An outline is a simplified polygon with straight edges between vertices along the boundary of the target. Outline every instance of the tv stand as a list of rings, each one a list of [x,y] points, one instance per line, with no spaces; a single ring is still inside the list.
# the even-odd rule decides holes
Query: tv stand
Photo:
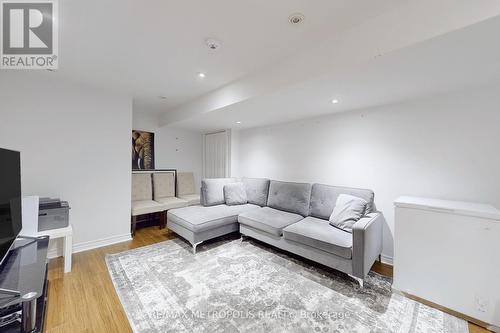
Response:
[[[7,257],[0,268],[0,332],[12,333],[43,332],[48,281],[47,278],[47,252],[49,237],[19,237],[15,242]]]
[[[19,291],[10,290],[8,289],[0,288],[0,295],[4,294],[5,295],[9,295],[15,297],[17,297],[21,295]]]

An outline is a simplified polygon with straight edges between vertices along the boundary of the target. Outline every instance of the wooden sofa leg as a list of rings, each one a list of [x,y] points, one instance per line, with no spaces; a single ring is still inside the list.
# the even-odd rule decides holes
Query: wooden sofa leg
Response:
[[[137,221],[137,216],[132,216],[131,219],[131,230],[132,238],[135,234]]]
[[[166,211],[162,211],[161,213],[160,211],[160,222],[159,229],[164,229],[166,226]]]

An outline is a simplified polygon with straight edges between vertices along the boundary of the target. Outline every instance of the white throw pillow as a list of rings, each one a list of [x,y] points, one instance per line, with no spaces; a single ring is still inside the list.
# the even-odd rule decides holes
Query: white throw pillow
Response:
[[[246,204],[248,201],[246,191],[243,183],[241,182],[236,182],[234,183],[226,184],[223,189],[224,191],[224,195],[225,203],[228,205],[237,205]]]
[[[338,228],[348,232],[352,233],[352,227],[359,219],[365,215],[366,210],[368,203],[364,200],[358,197],[353,196],[345,194],[342,194],[338,196],[335,207],[329,219],[331,225]]]

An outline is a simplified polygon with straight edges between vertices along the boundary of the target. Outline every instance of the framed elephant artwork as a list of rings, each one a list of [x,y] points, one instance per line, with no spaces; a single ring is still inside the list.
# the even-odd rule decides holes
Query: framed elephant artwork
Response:
[[[136,130],[132,130],[132,170],[151,170],[155,168],[154,147],[154,133]]]

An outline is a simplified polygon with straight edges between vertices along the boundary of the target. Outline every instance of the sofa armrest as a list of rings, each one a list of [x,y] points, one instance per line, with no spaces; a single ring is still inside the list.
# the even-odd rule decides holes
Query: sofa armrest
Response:
[[[382,251],[382,228],[385,220],[381,212],[375,212],[367,215],[354,224],[353,229],[353,252],[352,256],[353,274],[355,276],[362,279],[368,274],[374,262],[381,253]]]

